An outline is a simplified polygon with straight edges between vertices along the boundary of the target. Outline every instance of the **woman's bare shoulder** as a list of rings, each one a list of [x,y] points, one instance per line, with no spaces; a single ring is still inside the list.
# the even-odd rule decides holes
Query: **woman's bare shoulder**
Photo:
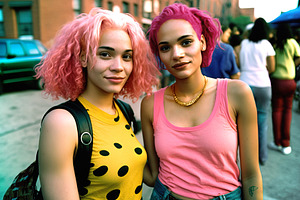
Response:
[[[248,96],[246,95],[252,94],[250,87],[244,82],[240,80],[236,80],[232,79],[228,81],[228,94],[229,94],[233,95],[237,97],[241,97],[245,95]]]
[[[229,102],[236,110],[239,110],[244,107],[251,104],[255,103],[254,100],[253,94],[249,85],[244,82],[240,80],[230,80],[228,83],[228,92],[227,90]]]
[[[76,126],[76,123],[74,118],[71,113],[66,110],[62,109],[55,109],[48,113],[43,120],[42,124],[42,128],[49,129],[53,129],[55,130],[68,128]]]
[[[78,133],[76,123],[74,118],[71,113],[70,114],[67,110],[61,109],[55,109],[48,113],[45,117],[42,123],[40,139],[40,148],[42,149],[46,148],[65,150],[69,149],[70,151],[74,151],[74,148],[76,148],[77,144]]]

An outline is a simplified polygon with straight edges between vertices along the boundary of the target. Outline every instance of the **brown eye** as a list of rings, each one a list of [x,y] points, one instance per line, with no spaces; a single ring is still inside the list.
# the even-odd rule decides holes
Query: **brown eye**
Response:
[[[192,42],[192,40],[185,40],[182,42],[182,46],[189,46]]]
[[[100,52],[99,55],[100,57],[105,58],[109,58],[112,56],[107,52]]]
[[[162,45],[159,49],[161,52],[165,52],[169,50],[171,48],[169,46],[165,45],[163,47]]]
[[[126,61],[131,61],[132,59],[132,54],[125,54],[124,56],[123,54],[123,59]]]

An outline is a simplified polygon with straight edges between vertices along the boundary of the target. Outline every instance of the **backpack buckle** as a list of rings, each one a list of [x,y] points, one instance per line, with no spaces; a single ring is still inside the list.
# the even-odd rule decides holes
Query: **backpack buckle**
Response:
[[[88,132],[83,132],[80,137],[81,143],[85,145],[90,145],[92,141],[92,137],[90,133]]]

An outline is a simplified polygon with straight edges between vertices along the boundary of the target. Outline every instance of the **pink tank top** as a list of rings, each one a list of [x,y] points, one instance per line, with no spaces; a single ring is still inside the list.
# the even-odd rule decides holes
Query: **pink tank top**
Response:
[[[224,79],[218,79],[217,86],[217,90],[215,104],[212,112],[209,118],[203,123],[197,126],[191,127],[178,127],[170,123],[165,116],[163,103],[165,88],[158,91],[154,94],[154,119],[153,124],[154,130],[155,146],[160,162],[159,173],[158,177],[162,183],[174,193],[187,197],[197,199],[208,199],[231,192],[241,185],[239,178],[239,168],[237,163],[238,139],[236,123],[231,118],[228,110],[227,89],[228,80]]]

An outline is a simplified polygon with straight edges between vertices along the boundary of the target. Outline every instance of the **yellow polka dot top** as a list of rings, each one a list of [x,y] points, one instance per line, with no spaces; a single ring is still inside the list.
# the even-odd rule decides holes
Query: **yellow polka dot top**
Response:
[[[84,189],[84,195],[80,195],[81,199],[114,200],[140,200],[142,196],[142,186],[143,170],[147,159],[146,152],[135,136],[132,130],[117,104],[115,103],[117,110],[116,115],[111,115],[98,108],[89,102],[81,96],[78,98],[87,110],[90,116],[93,129],[93,147],[91,159],[91,166],[86,186]],[[79,194],[83,194],[81,190]]]

